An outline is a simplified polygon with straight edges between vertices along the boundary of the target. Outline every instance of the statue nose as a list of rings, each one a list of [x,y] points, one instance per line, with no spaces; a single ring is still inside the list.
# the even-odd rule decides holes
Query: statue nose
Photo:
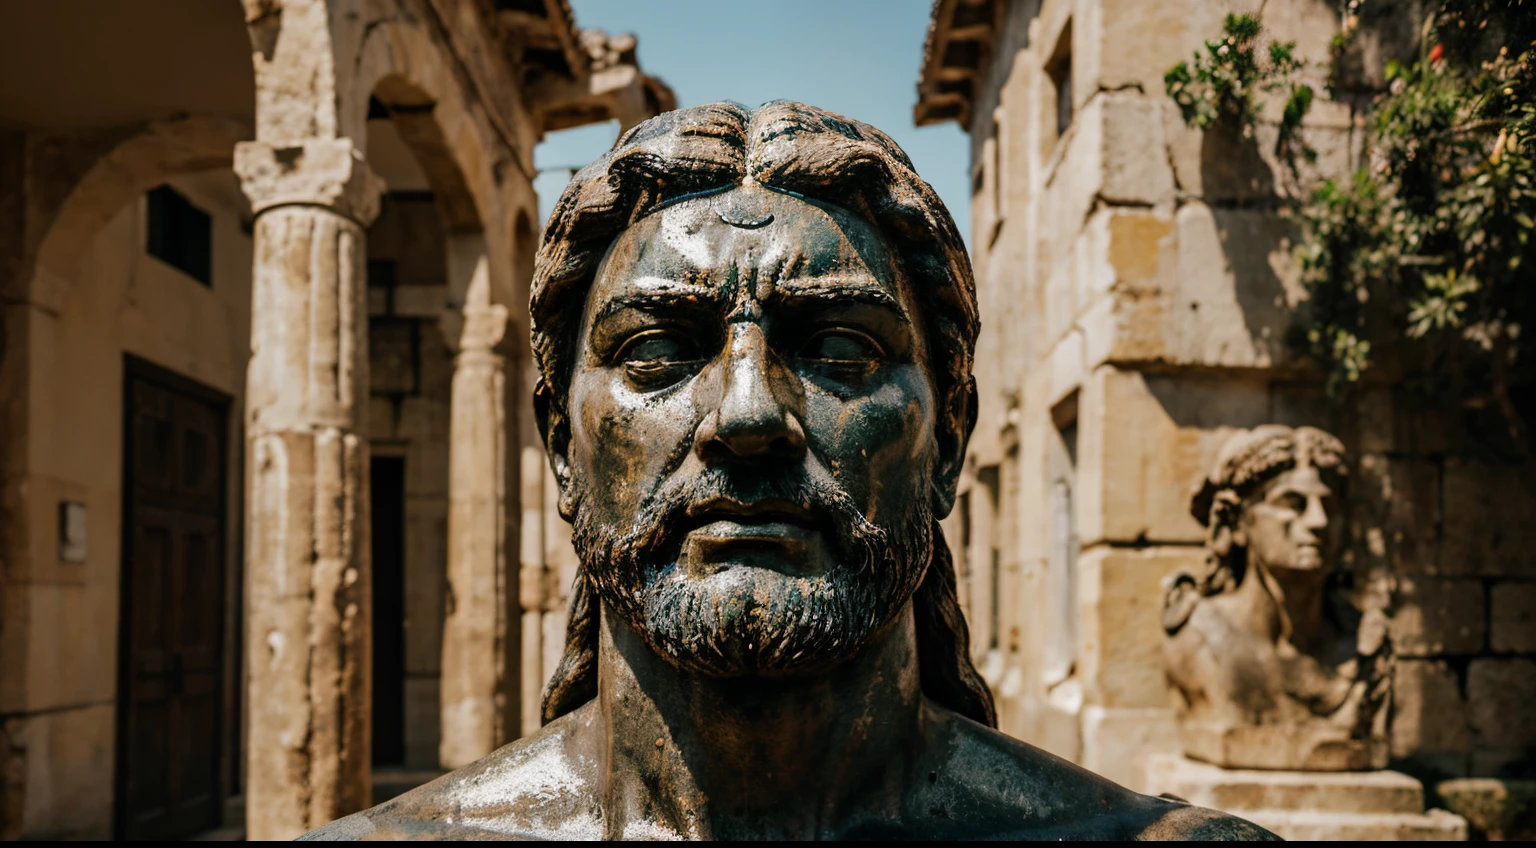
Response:
[[[805,450],[805,434],[799,419],[801,392],[797,379],[771,351],[761,327],[753,323],[743,322],[732,326],[724,355],[720,402],[701,422],[695,441],[695,451],[705,460],[764,458],[798,459]]]

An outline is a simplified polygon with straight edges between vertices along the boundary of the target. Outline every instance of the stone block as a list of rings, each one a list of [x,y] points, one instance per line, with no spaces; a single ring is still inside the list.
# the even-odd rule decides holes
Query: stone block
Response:
[[[1363,568],[1379,567],[1400,575],[1430,577],[1439,575],[1440,464],[1435,460],[1390,457],[1366,452],[1357,456],[1347,495],[1350,552]]]
[[[1498,464],[1447,459],[1444,468],[1443,495],[1444,523],[1440,562],[1441,573],[1512,577],[1536,577],[1536,523],[1530,520],[1536,513],[1536,476],[1523,464]]]
[[[1111,708],[1164,708],[1171,702],[1162,653],[1165,636],[1160,624],[1163,578],[1182,570],[1196,571],[1203,562],[1203,550],[1195,547],[1177,548],[1119,549],[1100,546],[1081,555],[1077,567],[1078,636],[1077,671],[1087,704]]]
[[[1530,756],[1530,748],[1536,745],[1536,661],[1523,658],[1495,659],[1477,659],[1470,663],[1467,678],[1467,693],[1474,744],[1479,748]]]
[[[114,710],[110,704],[41,714],[6,722],[11,744],[25,749],[25,796],[20,829],[20,839],[106,839],[111,837],[111,815],[113,798]]]
[[[1420,814],[1364,814],[1261,810],[1243,812],[1242,816],[1289,841],[1466,841],[1468,824],[1461,817],[1443,810],[1432,809]]]
[[[1100,0],[1096,3],[1078,5],[1086,13],[1082,22],[1083,38],[1075,38],[1074,74],[1087,77],[1096,89],[1138,88],[1150,94],[1160,95],[1164,92],[1163,75],[1173,64],[1188,60],[1204,39],[1216,37],[1220,34],[1223,14],[1250,6],[1255,12],[1260,4],[1254,0],[1239,0],[1235,3],[1206,0],[1173,0],[1166,2],[1149,3],[1142,0]]]
[[[1536,583],[1495,583],[1490,590],[1490,641],[1492,649],[1497,652],[1536,653]]]
[[[1294,226],[1270,212],[1250,209],[1213,208],[1200,203],[1185,203],[1176,213],[1173,231],[1154,240],[1145,237],[1149,230],[1121,233],[1120,267],[1137,267],[1126,261],[1134,257],[1139,270],[1155,269],[1156,276],[1138,285],[1115,285],[1109,308],[1095,302],[1082,322],[1090,328],[1090,362],[1150,363],[1231,368],[1268,368],[1290,362],[1294,355],[1284,340],[1295,306],[1304,297],[1291,247],[1295,237]]]
[[[1099,96],[1104,102],[1102,118],[1100,197],[1109,204],[1155,206],[1171,204],[1174,198],[1174,182],[1171,167],[1165,157],[1147,155],[1164,148],[1161,97],[1156,95],[1149,97],[1129,92],[1105,92]]]
[[[1440,806],[1468,820],[1471,838],[1494,841],[1528,841],[1536,839],[1536,780],[1506,780],[1490,778],[1461,778],[1440,782],[1434,787]]]
[[[1390,631],[1395,649],[1399,655],[1419,657],[1452,654],[1473,654],[1485,649],[1487,632],[1485,592],[1482,581],[1403,576],[1398,583],[1398,605],[1391,620]]]
[[[1146,764],[1149,757],[1176,752],[1180,748],[1173,709],[1118,709],[1089,706],[1082,709],[1082,755],[1080,764],[1098,774],[1136,791],[1146,791]]]
[[[1417,779],[1395,771],[1336,772],[1226,769],[1170,753],[1149,758],[1147,769],[1148,792],[1167,792],[1196,805],[1224,811],[1284,810],[1335,813],[1418,814],[1424,810],[1423,784]]]
[[[1189,512],[1188,497],[1207,472],[1223,442],[1237,429],[1265,423],[1269,405],[1267,385],[1252,378],[1145,374],[1103,366],[1094,371],[1084,387],[1079,406],[1078,527],[1082,547],[1105,541],[1200,544],[1206,532]]]
[[[1471,733],[1466,702],[1463,698],[1457,673],[1445,663],[1437,660],[1398,659],[1393,680],[1392,722],[1390,732],[1392,757],[1400,760],[1417,759],[1443,753],[1465,754],[1471,747]]]
[[[1050,268],[1059,255],[1057,245],[1070,245],[1099,200],[1112,204],[1171,208],[1174,201],[1174,179],[1166,157],[1147,157],[1146,150],[1162,148],[1163,119],[1159,100],[1128,92],[1101,92],[1090,99],[1073,121],[1048,172],[1045,188],[1038,200],[1041,209],[1052,210],[1041,218],[1038,242],[1041,266]]]

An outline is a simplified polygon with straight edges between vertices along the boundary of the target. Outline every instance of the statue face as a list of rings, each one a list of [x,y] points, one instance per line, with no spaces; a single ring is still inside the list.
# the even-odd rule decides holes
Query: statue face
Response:
[[[1332,550],[1330,510],[1332,506],[1332,491],[1323,481],[1315,467],[1306,465],[1285,471],[1270,480],[1256,501],[1249,504],[1242,521],[1249,557],[1256,559],[1272,569],[1314,570],[1323,566],[1325,550]]]
[[[881,233],[847,211],[749,185],[672,205],[639,221],[615,240],[588,294],[572,367],[568,493],[573,499],[576,548],[608,614],[619,614],[656,650],[686,668],[716,675],[789,674],[828,667],[849,657],[893,620],[919,584],[928,561],[936,458],[934,383],[912,294]]]

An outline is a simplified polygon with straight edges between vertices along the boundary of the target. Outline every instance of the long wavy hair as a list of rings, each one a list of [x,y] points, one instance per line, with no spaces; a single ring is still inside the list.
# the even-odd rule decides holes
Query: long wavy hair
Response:
[[[532,344],[540,374],[534,392],[536,418],[551,457],[564,457],[571,437],[566,402],[575,339],[588,291],[604,255],[621,232],[646,215],[689,197],[726,190],[749,178],[769,189],[834,204],[855,212],[881,231],[896,252],[925,320],[938,406],[935,435],[947,455],[958,456],[975,422],[974,346],[979,327],[974,279],[965,246],[948,211],[893,139],[871,126],[803,104],[776,100],[753,111],[729,101],[669,112],[635,126],[619,138],[611,150],[572,178],[551,214],[537,259],[531,295]],[[997,726],[992,696],[969,658],[969,633],[958,603],[955,569],[937,521],[933,520],[930,562],[914,598],[921,689],[932,701],[988,726]],[[564,655],[544,694],[542,718],[546,724],[596,697],[599,602],[583,569],[578,571],[572,593]],[[563,494],[559,510],[569,521],[574,507]],[[555,462],[563,493],[569,493],[565,469]]]

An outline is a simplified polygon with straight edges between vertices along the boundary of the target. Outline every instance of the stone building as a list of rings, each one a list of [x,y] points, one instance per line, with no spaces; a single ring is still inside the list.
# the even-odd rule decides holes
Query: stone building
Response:
[[[0,706],[0,837],[176,837],[248,821],[251,838],[286,838],[369,804],[370,764],[436,769],[475,760],[535,721],[547,629],[558,633],[563,539],[543,513],[543,471],[529,409],[527,294],[538,227],[532,151],[545,132],[602,120],[629,125],[673,106],[671,91],[636,66],[634,38],[578,29],[566,0],[53,0],[0,7]]]
[[[1355,120],[1380,78],[1346,79],[1339,101],[1317,99],[1303,131],[1320,158],[1297,182],[1271,160],[1275,126],[1263,123],[1249,140],[1187,129],[1164,90],[1163,73],[1220,33],[1227,12],[1261,13],[1268,37],[1290,41],[1319,77],[1341,23],[1340,3],[1307,0],[936,0],[923,59],[915,115],[919,125],[956,121],[971,139],[971,243],[984,319],[977,364],[981,404],[965,490],[947,533],[960,565],[978,665],[996,691],[1003,729],[1134,787],[1143,787],[1147,758],[1178,748],[1160,650],[1161,580],[1174,571],[1199,566],[1204,533],[1189,511],[1189,496],[1232,431],[1267,423],[1318,426],[1342,436],[1354,463],[1345,511],[1355,569],[1382,571],[1396,581],[1390,609],[1397,661],[1390,729],[1393,766],[1423,779],[1531,777],[1536,728],[1536,562],[1530,554],[1536,489],[1529,467],[1490,460],[1460,418],[1416,405],[1387,365],[1344,406],[1325,398],[1319,373],[1284,343],[1303,290],[1291,251],[1297,232],[1280,211],[1309,180],[1355,168],[1364,122]],[[1366,70],[1415,43],[1421,20],[1413,3],[1365,3],[1358,46]]]

